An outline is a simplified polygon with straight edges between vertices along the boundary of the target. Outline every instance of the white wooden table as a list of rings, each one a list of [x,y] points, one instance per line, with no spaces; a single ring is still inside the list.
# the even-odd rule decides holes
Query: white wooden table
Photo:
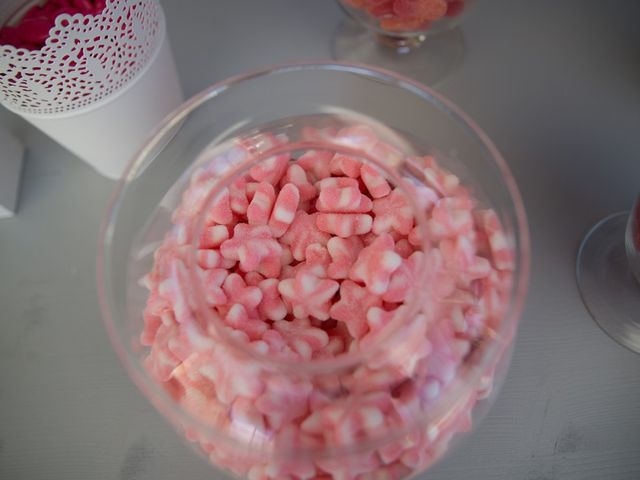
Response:
[[[497,402],[474,436],[423,478],[434,480],[640,480],[640,357],[613,343],[588,316],[577,291],[574,273],[576,250],[586,230],[605,214],[628,208],[640,186],[640,4],[627,0],[481,0],[462,28],[468,44],[463,65],[438,88],[474,117],[494,140],[510,164],[525,198],[532,233],[533,265],[531,288],[509,376]],[[106,201],[113,185],[31,127],[4,111],[0,117],[29,146],[18,215],[0,223],[0,480],[193,480],[223,478],[190,451],[130,382],[108,343],[98,311],[94,274],[97,229]],[[343,15],[331,0],[164,0],[169,31],[185,91],[188,95],[230,75],[267,64],[290,60],[328,57],[331,37]]]

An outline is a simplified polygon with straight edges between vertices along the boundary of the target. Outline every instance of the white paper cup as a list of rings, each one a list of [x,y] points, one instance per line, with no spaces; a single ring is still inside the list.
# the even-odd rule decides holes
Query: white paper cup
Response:
[[[165,35],[161,47],[145,69],[131,82],[111,97],[102,102],[69,114],[36,115],[22,114],[24,118],[62,145],[94,167],[101,175],[115,179],[120,177],[128,163],[153,129],[165,116],[182,103],[183,98],[172,55]]]
[[[169,113],[182,103],[183,96],[166,32],[163,15],[160,10],[158,14],[159,22],[153,45],[147,49],[153,49],[143,65],[135,75],[112,92],[88,104],[65,111],[40,113],[17,108],[10,102],[3,102],[4,106],[21,116],[96,169],[100,174],[113,179],[119,178],[128,163],[157,124]]]

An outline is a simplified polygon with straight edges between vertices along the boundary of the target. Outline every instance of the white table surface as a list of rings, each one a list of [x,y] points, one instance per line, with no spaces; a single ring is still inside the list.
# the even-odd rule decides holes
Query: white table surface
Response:
[[[640,357],[612,342],[589,317],[577,291],[574,273],[576,249],[588,228],[606,214],[628,208],[640,185],[640,3],[634,0],[482,0],[462,28],[467,41],[466,59],[439,89],[469,113],[494,140],[510,164],[524,196],[532,231],[533,265],[530,294],[522,321],[511,369],[498,401],[472,438],[422,478],[434,480],[640,480]],[[18,118],[2,110],[0,118],[28,147],[18,216],[0,224],[0,479],[103,480],[223,479],[190,451],[130,382],[107,341],[98,310],[94,267],[98,224],[113,184]],[[343,14],[331,0],[164,0],[168,27],[185,92],[190,95],[216,81],[258,66],[289,60],[328,58],[331,37]]]

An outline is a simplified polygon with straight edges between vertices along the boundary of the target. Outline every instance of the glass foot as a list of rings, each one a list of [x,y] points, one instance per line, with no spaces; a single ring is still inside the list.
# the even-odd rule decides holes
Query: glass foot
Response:
[[[456,28],[437,34],[406,39],[381,35],[374,32],[349,19],[345,19],[338,27],[333,37],[332,46],[332,57],[337,60],[363,63],[388,69],[410,77],[430,86],[436,85],[457,68],[462,62],[466,48],[463,35],[460,29]]]
[[[600,327],[613,339],[636,353],[640,353],[640,285],[636,280],[630,268],[625,248],[625,231],[629,214],[625,212],[608,216],[593,227],[586,236],[579,250],[577,260],[577,281],[582,298],[590,313]]]

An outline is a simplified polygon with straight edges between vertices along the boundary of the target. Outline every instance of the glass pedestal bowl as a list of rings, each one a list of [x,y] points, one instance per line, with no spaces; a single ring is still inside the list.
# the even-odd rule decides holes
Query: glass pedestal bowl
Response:
[[[578,253],[576,270],[578,285],[583,300],[591,315],[601,328],[613,339],[636,353],[640,353],[640,195],[636,200],[630,212],[624,212],[611,215],[602,220],[592,227],[583,240]]]
[[[465,47],[464,38],[458,26],[476,0],[336,0],[349,17],[341,23],[334,35],[332,43],[332,54],[336,60],[364,63],[389,69],[414,78],[427,85],[434,86],[460,65],[464,57]]]
[[[304,63],[275,67],[239,76],[211,87],[182,105],[152,136],[118,184],[104,218],[97,261],[99,295],[106,328],[121,361],[139,388],[176,428],[213,465],[244,479],[326,479],[407,478],[430,467],[484,415],[504,378],[527,286],[529,267],[528,230],[520,196],[504,160],[483,132],[455,106],[423,85],[387,71],[340,63]]]

